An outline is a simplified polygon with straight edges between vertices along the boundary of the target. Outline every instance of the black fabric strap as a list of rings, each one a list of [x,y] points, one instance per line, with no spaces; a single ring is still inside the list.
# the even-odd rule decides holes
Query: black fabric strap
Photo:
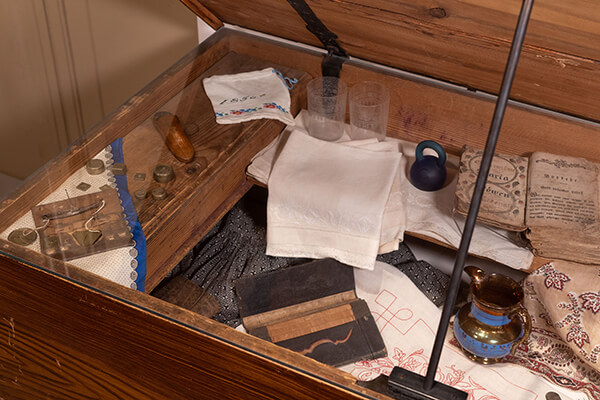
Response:
[[[307,29],[317,37],[324,46],[328,53],[322,63],[322,72],[323,76],[334,76],[338,77],[343,63],[348,58],[347,54],[339,45],[337,41],[337,35],[328,29],[316,15],[304,0],[287,0],[288,2],[301,17],[306,24]]]

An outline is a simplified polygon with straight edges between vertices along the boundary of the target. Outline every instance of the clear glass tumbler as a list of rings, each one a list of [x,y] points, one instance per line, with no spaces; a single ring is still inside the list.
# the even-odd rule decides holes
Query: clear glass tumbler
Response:
[[[309,82],[307,86],[307,99],[309,115],[308,128],[309,134],[313,137],[328,141],[334,141],[338,139],[343,135],[345,122],[347,95],[347,85],[340,79],[333,77],[318,77]]]
[[[386,137],[390,98],[389,90],[382,84],[376,82],[366,81],[362,81],[351,87],[349,96],[350,112],[350,135],[352,139],[362,139],[375,137],[381,140]]]

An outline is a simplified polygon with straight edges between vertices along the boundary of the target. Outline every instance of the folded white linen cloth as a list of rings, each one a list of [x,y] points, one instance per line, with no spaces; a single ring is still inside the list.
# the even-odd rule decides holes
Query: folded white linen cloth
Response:
[[[393,367],[397,366],[422,375],[426,373],[441,313],[439,309],[420,292],[416,286],[399,269],[384,263],[376,262],[375,269],[371,271],[354,269],[357,296],[366,301],[380,331],[388,353],[388,357],[356,362],[340,368],[363,381],[373,380],[381,374],[389,375]],[[558,392],[563,399],[586,399],[586,393],[566,390],[549,382],[544,378],[529,372],[526,368],[508,363],[485,366],[469,360],[459,349],[447,342],[453,337],[450,329],[442,353],[436,376],[436,381],[452,386],[468,393],[469,400],[542,400],[547,392]]]
[[[399,249],[399,243],[403,241],[406,222],[406,217],[400,187],[402,177],[400,171],[396,175],[393,182],[390,197],[386,203],[383,218],[378,254],[382,254]],[[292,130],[308,135],[305,126],[306,110],[302,110],[296,117],[296,125],[285,129],[276,139],[255,155],[247,169],[247,174],[263,184],[267,183],[273,165],[287,141]],[[399,143],[395,141],[379,142],[376,138],[356,140],[352,140],[349,135],[345,134],[336,142],[344,145],[376,151],[399,152]]]
[[[210,100],[214,110],[217,124],[230,124],[265,118],[279,120],[289,125],[295,125],[294,117],[290,114],[290,106],[291,102],[288,88],[278,71],[273,68],[266,68],[262,70],[229,75],[221,75],[213,76],[203,79],[204,88]]]
[[[401,145],[402,151],[405,156],[402,161],[401,174],[400,195],[407,211],[406,231],[419,234],[436,239],[455,248],[459,247],[466,218],[454,212],[454,199],[457,180],[456,173],[459,163],[458,157],[449,154],[447,158],[448,180],[446,184],[442,189],[432,192],[421,191],[413,186],[408,179],[410,167],[415,160],[415,154],[416,144],[402,141]],[[528,269],[533,261],[533,255],[531,251],[517,245],[509,237],[510,233],[504,230],[477,223],[469,248],[469,253],[485,257],[516,269]],[[393,191],[391,196],[397,195]]]
[[[402,156],[398,151],[373,151],[337,143],[327,142],[311,137],[301,130],[293,130],[275,160],[268,180],[269,192],[267,207],[267,255],[318,258],[330,257],[359,268],[373,269],[381,239],[383,214]]]
[[[383,217],[379,255],[397,249],[405,231],[430,237],[457,248],[460,243],[464,221],[463,217],[452,212],[456,182],[455,172],[459,162],[458,158],[449,154],[447,164],[449,172],[449,181],[443,189],[433,192],[425,192],[414,187],[408,179],[409,169],[415,159],[416,143],[389,138],[378,144],[373,140],[352,141],[345,133],[338,143],[356,146],[393,146],[386,151],[394,151],[398,145],[403,155],[400,162],[401,166],[392,186]],[[469,252],[473,254],[491,259],[516,269],[528,269],[534,257],[531,251],[515,244],[508,237],[509,233],[503,230],[489,227],[485,225],[476,225]],[[302,110],[296,118],[296,127],[288,128],[277,138],[262,150],[256,154],[247,170],[247,174],[264,184],[268,182],[272,167],[285,145],[292,129],[309,134],[303,129],[306,110]]]

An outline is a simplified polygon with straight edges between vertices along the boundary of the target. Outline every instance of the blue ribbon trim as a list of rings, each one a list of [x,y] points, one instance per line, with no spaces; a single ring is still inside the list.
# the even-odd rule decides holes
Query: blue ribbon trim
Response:
[[[298,80],[299,79],[295,78],[284,77],[281,72],[275,69],[271,70],[281,79],[282,79],[288,90],[292,90],[294,86],[298,81]]]
[[[132,199],[129,193],[126,175],[115,175],[116,184],[124,211],[126,220],[132,232],[135,243],[134,247],[137,251],[137,255],[135,258],[137,262],[137,266],[135,269],[137,276],[135,281],[137,290],[141,292],[145,292],[146,264],[146,240],[138,219],[137,213],[133,205]],[[123,146],[122,138],[119,138],[111,144],[113,159],[115,163],[124,163]]]

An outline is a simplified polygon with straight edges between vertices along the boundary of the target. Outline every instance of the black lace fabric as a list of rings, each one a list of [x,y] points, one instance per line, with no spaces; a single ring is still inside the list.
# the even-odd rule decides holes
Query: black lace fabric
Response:
[[[272,257],[266,255],[266,189],[255,187],[234,206],[193,249],[183,259],[166,279],[182,274],[202,288],[219,302],[221,310],[214,318],[218,321],[234,327],[241,323],[235,293],[235,281],[241,277],[263,273],[307,262],[312,260],[300,258]],[[399,250],[378,256],[378,260],[393,265],[406,274],[425,295],[438,306],[442,303],[449,277],[424,261],[418,261],[408,247],[401,242]]]

